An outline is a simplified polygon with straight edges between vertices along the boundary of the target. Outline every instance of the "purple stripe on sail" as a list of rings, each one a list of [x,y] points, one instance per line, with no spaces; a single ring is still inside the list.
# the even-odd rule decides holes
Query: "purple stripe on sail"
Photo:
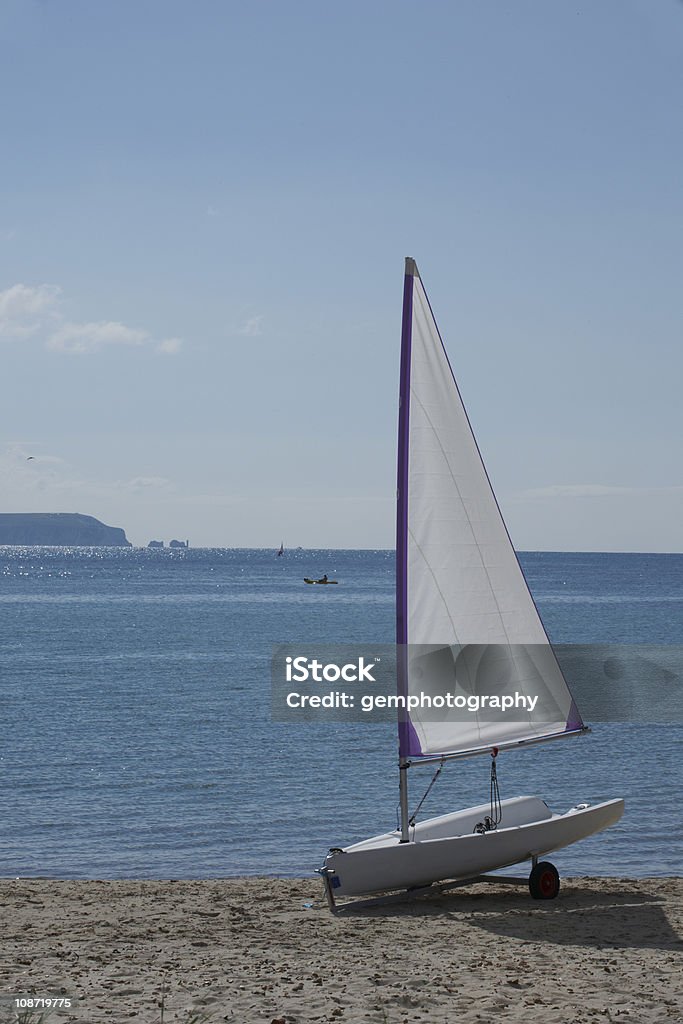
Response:
[[[421,757],[423,753],[419,738],[408,716],[404,722],[399,722],[399,754],[401,758]]]
[[[571,706],[567,720],[566,731],[578,730],[584,728],[584,724],[575,701],[572,696]]]
[[[396,584],[396,642],[399,646],[397,661],[397,691],[399,695],[407,696],[407,660],[408,618],[407,598],[408,524],[409,442],[410,386],[414,266],[413,260],[406,260],[403,301],[400,368],[397,479]],[[399,715],[398,729],[400,758],[419,755],[421,748],[416,732],[407,714]]]
[[[407,643],[408,630],[407,615],[407,585],[409,443],[411,346],[412,336],[413,274],[406,272],[404,284],[399,392],[398,452],[397,461],[397,509],[396,532],[396,643],[401,646]]]
[[[421,756],[423,754],[420,741],[407,710],[403,710],[399,712],[398,726],[399,748],[399,757],[402,759]],[[406,645],[398,647],[397,658],[397,689],[399,694],[407,695],[407,657],[408,649]]]

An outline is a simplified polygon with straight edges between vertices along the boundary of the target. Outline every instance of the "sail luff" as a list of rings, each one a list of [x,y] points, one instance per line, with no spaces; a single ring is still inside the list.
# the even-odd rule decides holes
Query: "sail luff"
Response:
[[[413,258],[406,258],[405,267],[402,319],[399,388],[399,406],[397,474],[396,561],[396,640],[398,653],[397,662],[397,693],[406,696],[408,686],[406,652],[408,628],[408,509],[410,438],[410,384],[413,305],[413,282],[418,269]],[[414,734],[408,717],[399,715],[398,727],[399,741],[399,756],[401,760],[414,747],[417,738]],[[401,787],[407,786],[406,772],[401,770]],[[405,801],[402,791],[402,808]]]

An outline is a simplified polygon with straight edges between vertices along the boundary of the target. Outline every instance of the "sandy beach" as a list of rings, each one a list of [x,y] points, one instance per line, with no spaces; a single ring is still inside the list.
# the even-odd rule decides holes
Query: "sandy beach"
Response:
[[[585,878],[566,880],[556,901],[532,901],[523,888],[481,885],[398,905],[331,916],[316,880],[106,881],[4,880],[0,882],[2,1020],[17,1020],[6,994],[64,995],[77,1000],[72,1010],[48,1014],[48,1021],[231,1022],[381,1022],[514,1021],[577,1024],[590,1021],[673,1022],[683,1021],[683,879],[626,880]]]

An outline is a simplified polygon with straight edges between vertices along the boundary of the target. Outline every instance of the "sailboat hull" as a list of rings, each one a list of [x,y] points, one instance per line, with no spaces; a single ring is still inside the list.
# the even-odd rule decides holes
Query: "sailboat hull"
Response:
[[[462,879],[515,864],[536,856],[540,857],[579,841],[616,823],[623,815],[624,801],[617,799],[591,806],[582,803],[563,814],[554,814],[539,797],[518,797],[502,802],[502,828],[477,834],[472,830],[490,811],[489,804],[482,805],[422,822],[411,831],[411,842],[400,843],[400,832],[388,833],[330,853],[322,869],[335,897],[356,896],[418,887],[441,881]]]

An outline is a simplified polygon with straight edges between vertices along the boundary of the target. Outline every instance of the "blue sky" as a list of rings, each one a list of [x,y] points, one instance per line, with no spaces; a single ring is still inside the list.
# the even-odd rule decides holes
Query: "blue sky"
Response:
[[[0,180],[0,353],[4,386],[0,438],[0,506],[3,511],[78,511],[124,528],[132,542],[186,537],[195,545],[393,547],[396,409],[403,256],[416,258],[513,539],[520,549],[609,550],[683,550],[681,379],[683,5],[672,0],[425,2],[276,3],[7,1],[0,10],[0,82],[4,99]]]

